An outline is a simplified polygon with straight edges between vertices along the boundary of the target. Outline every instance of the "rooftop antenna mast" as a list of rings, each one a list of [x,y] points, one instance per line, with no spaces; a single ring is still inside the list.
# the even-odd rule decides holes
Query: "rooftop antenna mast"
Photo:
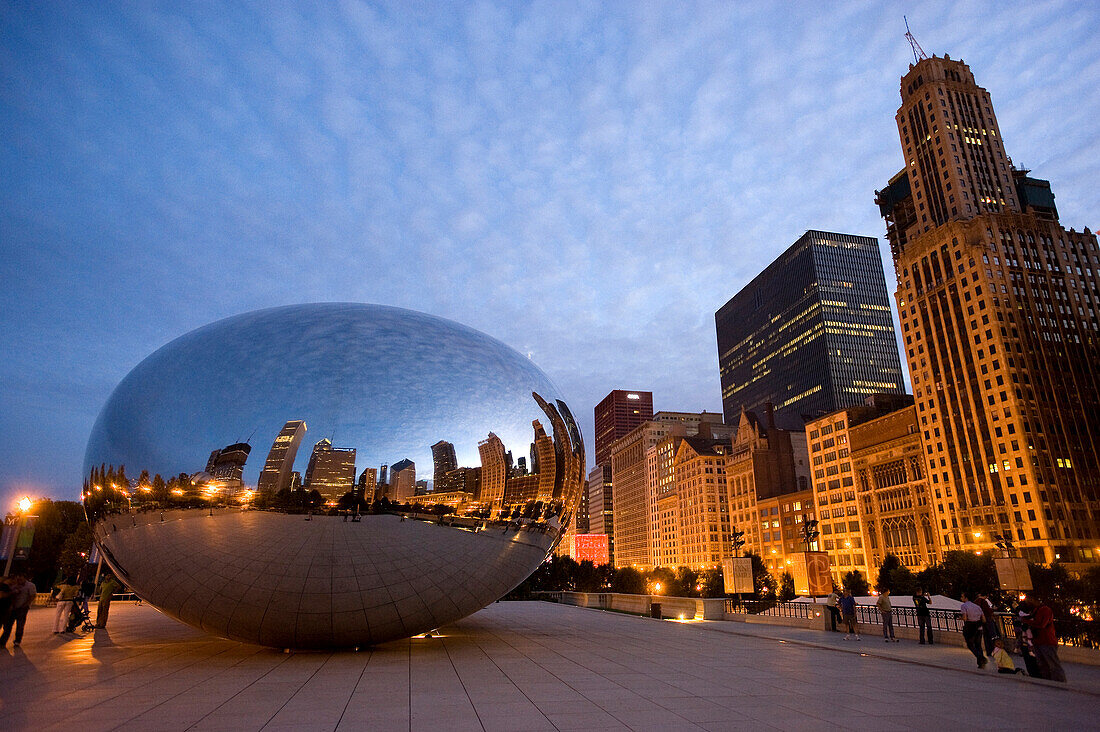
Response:
[[[923,59],[927,59],[928,57],[909,29],[907,17],[903,15],[903,19],[905,23],[906,31],[905,37],[908,41],[911,47],[914,58],[914,65]]]

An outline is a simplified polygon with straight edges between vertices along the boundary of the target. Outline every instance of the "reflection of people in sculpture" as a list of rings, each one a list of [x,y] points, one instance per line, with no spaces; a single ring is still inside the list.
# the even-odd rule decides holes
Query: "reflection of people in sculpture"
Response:
[[[100,594],[97,609],[95,627],[99,629],[105,629],[108,618],[111,601],[114,593],[121,588],[121,584],[117,581],[113,575],[109,575],[101,586]]]

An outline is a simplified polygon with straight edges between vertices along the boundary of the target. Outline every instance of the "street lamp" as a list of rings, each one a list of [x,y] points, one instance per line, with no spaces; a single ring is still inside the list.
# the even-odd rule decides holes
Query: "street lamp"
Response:
[[[17,501],[16,506],[19,515],[19,519],[12,544],[7,556],[3,577],[9,577],[12,564],[19,540],[26,522],[28,512],[32,508],[33,504],[29,496],[25,496]]]

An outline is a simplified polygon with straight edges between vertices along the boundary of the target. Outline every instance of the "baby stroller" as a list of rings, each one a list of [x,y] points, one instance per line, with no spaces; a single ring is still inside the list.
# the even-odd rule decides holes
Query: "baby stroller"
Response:
[[[78,627],[85,633],[94,629],[94,624],[91,619],[90,612],[85,609],[83,598],[79,596],[71,601],[71,607],[67,625],[66,632],[75,632]]]

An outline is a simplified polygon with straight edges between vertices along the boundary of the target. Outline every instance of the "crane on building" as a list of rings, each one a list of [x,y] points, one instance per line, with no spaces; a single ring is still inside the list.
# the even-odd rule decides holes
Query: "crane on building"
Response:
[[[905,23],[906,29],[905,37],[908,41],[911,47],[914,58],[914,64],[918,63],[920,60],[927,59],[928,57],[909,29],[907,17],[903,15],[903,19]]]

